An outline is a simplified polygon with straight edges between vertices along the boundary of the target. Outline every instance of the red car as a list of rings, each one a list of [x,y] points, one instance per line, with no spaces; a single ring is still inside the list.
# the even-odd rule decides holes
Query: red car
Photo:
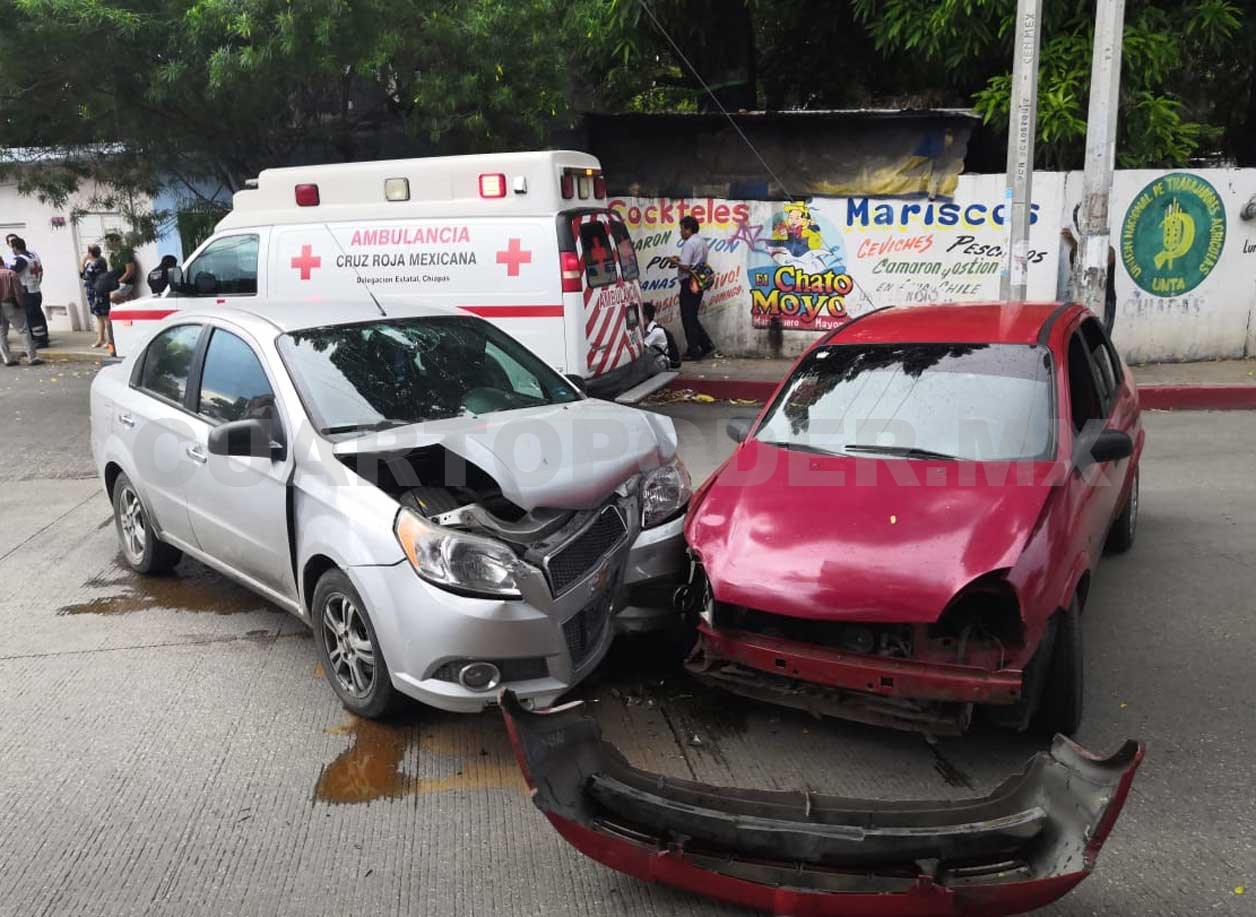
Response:
[[[1082,611],[1102,552],[1127,550],[1134,540],[1138,508],[1138,463],[1145,437],[1133,380],[1096,317],[1079,304],[969,304],[883,309],[859,317],[819,342],[800,359],[757,420],[730,422],[729,433],[743,443],[693,498],[685,531],[698,568],[699,642],[687,665],[692,673],[738,693],[843,718],[938,734],[964,732],[978,706],[1003,726],[1072,734],[1082,716]]]

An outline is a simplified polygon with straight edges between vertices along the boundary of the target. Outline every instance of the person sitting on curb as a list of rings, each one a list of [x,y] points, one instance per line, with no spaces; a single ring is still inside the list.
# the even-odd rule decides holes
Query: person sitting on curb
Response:
[[[133,297],[138,275],[138,266],[133,251],[130,246],[124,244],[121,239],[115,236],[111,239],[112,261],[111,267],[115,271],[122,271],[118,276],[118,287],[109,295],[111,304],[123,303]]]
[[[645,303],[642,307],[644,322],[644,345],[653,351],[656,372],[679,368],[681,362],[679,349],[675,339],[667,329],[656,321],[656,309],[653,303]]]

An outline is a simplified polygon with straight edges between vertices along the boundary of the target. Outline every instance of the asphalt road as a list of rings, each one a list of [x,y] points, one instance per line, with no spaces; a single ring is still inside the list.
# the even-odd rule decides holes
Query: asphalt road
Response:
[[[157,914],[708,915],[737,912],[693,897],[637,882],[582,858],[560,840],[525,797],[497,716],[455,717],[414,707],[389,726],[352,721],[332,698],[302,624],[187,560],[172,577],[143,581],[121,568],[106,500],[91,475],[85,403],[90,367],[0,368],[0,847],[0,914]],[[1148,742],[1149,756],[1095,875],[1047,913],[1055,915],[1252,914],[1256,868],[1256,777],[1251,649],[1256,643],[1256,424],[1250,414],[1150,415],[1139,540],[1131,555],[1110,559],[1096,577],[1085,622],[1089,666],[1083,744],[1108,752],[1129,736]],[[918,737],[808,717],[703,691],[659,663],[650,643],[618,645],[601,674],[581,691],[624,754],[643,767],[717,783],[822,790],[859,796],[956,798],[989,789],[1036,750],[1033,741],[985,729],[931,747]],[[683,455],[701,477],[730,450],[722,422],[745,409],[684,405],[665,409],[681,423]]]

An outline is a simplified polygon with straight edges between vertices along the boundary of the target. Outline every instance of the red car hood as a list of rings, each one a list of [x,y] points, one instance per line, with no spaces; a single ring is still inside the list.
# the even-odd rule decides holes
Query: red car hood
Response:
[[[1014,564],[1036,524],[1049,491],[1050,462],[1031,465],[1031,483],[1017,484],[1017,466],[818,455],[786,450],[749,439],[718,472],[685,524],[688,542],[702,560],[716,600],[798,617],[923,624],[935,621],[958,590],[978,576]]]

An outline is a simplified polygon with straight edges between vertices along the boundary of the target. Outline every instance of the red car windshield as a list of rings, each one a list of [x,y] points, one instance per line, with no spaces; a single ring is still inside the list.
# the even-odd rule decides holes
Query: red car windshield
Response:
[[[897,344],[889,345],[835,345],[818,348],[803,361],[767,413],[754,438],[788,448],[822,453],[995,461],[1050,459],[1054,441],[1052,373],[1050,356],[1044,348],[1031,345],[975,344]]]

